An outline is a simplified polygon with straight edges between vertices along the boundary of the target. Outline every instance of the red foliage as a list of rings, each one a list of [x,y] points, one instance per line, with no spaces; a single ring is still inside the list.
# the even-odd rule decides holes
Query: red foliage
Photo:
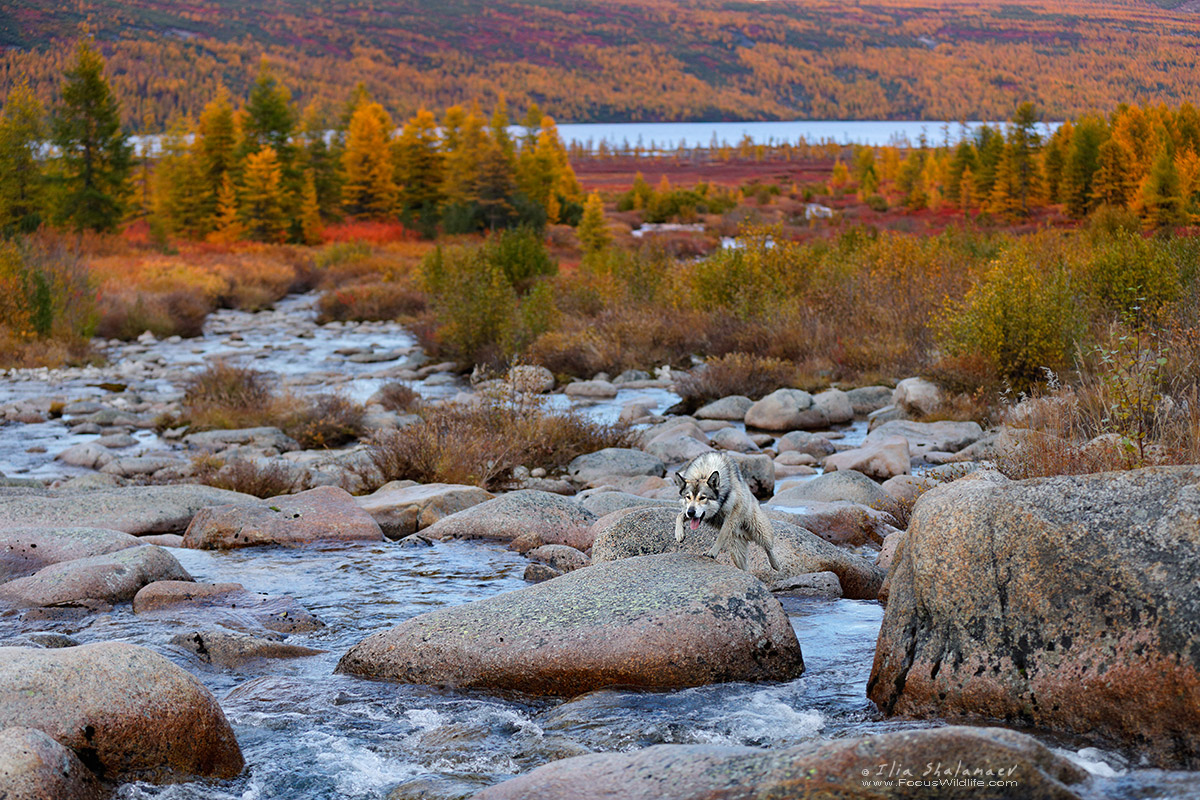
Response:
[[[420,239],[416,233],[405,228],[401,223],[393,221],[348,220],[341,223],[329,225],[324,228],[323,237],[325,242],[363,241],[378,244],[412,241]]]

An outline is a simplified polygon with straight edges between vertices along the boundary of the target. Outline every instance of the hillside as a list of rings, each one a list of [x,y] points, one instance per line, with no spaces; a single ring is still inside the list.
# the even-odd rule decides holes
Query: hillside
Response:
[[[183,5],[157,0],[76,0],[72,3],[20,2],[0,6],[0,95],[20,76],[28,76],[44,99],[50,100],[81,24],[87,23],[102,45],[129,123],[159,128],[176,112],[197,113],[221,81],[241,97],[265,56],[301,102],[336,110],[359,80],[394,113],[406,115],[423,105],[437,108],[477,98],[487,107],[501,91],[518,111],[533,99],[562,121],[826,118],[1004,119],[1020,100],[1032,99],[1053,119],[1128,103],[1200,101],[1197,67],[1200,14],[1138,2],[1083,0],[982,0],[978,2],[915,0],[756,2],[737,0],[412,0],[197,0]]]

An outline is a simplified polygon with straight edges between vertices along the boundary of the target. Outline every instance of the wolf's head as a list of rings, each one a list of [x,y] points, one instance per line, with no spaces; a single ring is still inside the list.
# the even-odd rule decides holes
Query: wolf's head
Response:
[[[697,529],[703,519],[717,514],[720,504],[720,491],[721,477],[719,471],[714,471],[706,476],[687,477],[682,473],[676,473],[675,478],[680,490],[681,505],[692,530]]]

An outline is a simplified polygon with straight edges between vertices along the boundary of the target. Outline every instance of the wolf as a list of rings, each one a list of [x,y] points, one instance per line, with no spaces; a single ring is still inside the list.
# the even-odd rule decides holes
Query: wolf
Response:
[[[719,529],[715,543],[706,556],[716,558],[722,550],[729,549],[736,565],[743,570],[747,570],[748,545],[753,542],[765,549],[772,570],[780,570],[774,551],[774,531],[771,521],[762,510],[735,462],[723,453],[711,452],[696,457],[675,474],[681,497],[681,510],[676,518],[675,539],[681,545],[685,538],[685,523],[696,531],[703,521]]]

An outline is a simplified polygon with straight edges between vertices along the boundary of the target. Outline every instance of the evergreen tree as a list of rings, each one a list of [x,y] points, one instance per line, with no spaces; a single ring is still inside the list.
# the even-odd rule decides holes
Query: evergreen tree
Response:
[[[1094,175],[1092,189],[1093,207],[1103,205],[1122,208],[1127,206],[1133,193],[1134,183],[1131,173],[1130,158],[1125,149],[1116,139],[1110,138],[1099,146],[1097,153],[1098,167]]]
[[[198,174],[204,188],[200,212],[206,230],[212,230],[216,224],[218,198],[225,176],[235,169],[235,161],[238,144],[238,133],[233,109],[227,89],[223,85],[218,88],[217,97],[205,106],[196,126],[192,152]]]
[[[1062,173],[1061,186],[1059,194],[1068,214],[1076,218],[1084,217],[1094,206],[1093,185],[1100,164],[1099,153],[1108,133],[1106,123],[1101,118],[1089,117],[1082,119],[1075,125],[1067,151]]]
[[[1007,219],[1013,219],[1023,214],[1023,209],[1021,204],[1019,180],[1015,170],[1017,163],[1017,159],[1013,158],[1010,152],[1010,148],[1006,145],[1004,157],[1000,161],[993,179],[991,193],[988,198],[987,207],[988,212]]]
[[[581,220],[577,229],[577,235],[586,256],[603,250],[611,240],[604,212],[603,202],[598,192],[592,192],[586,200]]]
[[[478,184],[482,159],[489,143],[487,124],[477,107],[473,107],[469,113],[463,115],[457,122],[457,127],[452,136],[448,112],[445,142],[446,150],[441,217],[449,232],[468,232],[479,225]]]
[[[431,112],[422,109],[406,123],[392,147],[396,181],[400,186],[400,202],[405,217],[415,222],[426,234],[430,234],[437,222],[437,211],[440,204],[444,164],[439,142],[436,120]]]
[[[162,141],[162,153],[154,174],[155,213],[168,231],[193,238],[208,232],[215,223],[216,197],[211,198],[199,159],[188,145],[188,140],[195,136],[195,126],[188,117],[174,120]]]
[[[531,151],[523,149],[517,177],[518,184],[526,196],[545,211],[547,222],[559,222],[563,202],[576,200],[581,193],[575,174],[569,163],[568,156],[559,136],[554,120],[548,116],[542,118],[535,145]]]
[[[1159,149],[1142,189],[1142,201],[1147,223],[1152,227],[1158,229],[1166,229],[1185,224],[1187,219],[1178,173],[1176,169],[1174,148],[1169,138],[1163,137],[1164,144]]]
[[[1049,203],[1055,203],[1064,202],[1064,196],[1061,190],[1063,175],[1074,136],[1074,127],[1070,121],[1064,121],[1050,138],[1043,151],[1042,168],[1046,185],[1046,198]]]
[[[1040,137],[1036,132],[1037,113],[1032,103],[1026,102],[1019,106],[1010,124],[1005,149],[1005,158],[1009,161],[1007,172],[1011,177],[1012,185],[1010,191],[1016,201],[1019,215],[1028,216],[1030,207],[1040,195],[1042,184],[1042,179],[1036,156],[1040,143]]]
[[[854,177],[857,183],[857,196],[860,201],[864,201],[869,197],[878,193],[880,186],[880,180],[876,166],[874,149],[869,147],[860,147],[855,154]]]
[[[946,194],[947,198],[963,207],[963,194],[973,195],[973,186],[964,187],[965,175],[970,174],[973,180],[975,170],[979,167],[975,148],[969,140],[963,139],[956,147],[948,168]]]
[[[506,227],[513,221],[517,214],[514,195],[516,191],[516,183],[511,155],[504,150],[503,146],[492,137],[487,142],[480,159],[479,170],[475,185],[476,202],[485,225],[491,229]]]
[[[348,213],[381,219],[396,211],[398,195],[390,149],[390,136],[393,125],[390,117],[379,103],[369,102],[359,106],[352,116],[346,138],[346,146],[342,155],[343,177],[342,193],[343,205]]]
[[[57,217],[77,230],[112,231],[120,224],[129,192],[129,179],[132,168],[132,149],[120,127],[120,109],[103,74],[104,60],[86,39],[78,44],[74,64],[66,73],[61,102],[54,114],[52,140],[59,150],[61,165],[58,176],[62,186]]]
[[[282,170],[277,156],[273,148],[268,146],[248,156],[245,165],[241,204],[241,211],[249,237],[255,240],[277,242],[285,239],[286,223],[282,193]]]
[[[311,172],[322,218],[329,219],[338,217],[341,203],[342,175],[340,167],[344,147],[332,148],[327,140],[327,128],[326,117],[315,104],[309,104],[302,118],[301,131],[302,146],[301,159],[305,171]]]
[[[515,172],[515,160],[516,146],[509,131],[510,120],[505,99],[502,94],[498,99],[490,121],[489,131],[493,142],[498,146],[503,156],[510,161],[510,171]]]
[[[37,228],[41,221],[45,203],[44,180],[41,165],[35,153],[44,135],[44,109],[29,88],[27,83],[22,82],[10,90],[0,118],[0,175],[4,176],[0,183],[0,235],[29,232]]]
[[[289,165],[293,156],[292,136],[295,132],[297,120],[292,105],[290,91],[275,78],[264,59],[260,65],[260,70],[247,100],[243,135],[243,150],[247,155],[267,147],[273,148],[280,165]]]
[[[997,170],[1004,155],[1004,138],[998,131],[989,126],[982,126],[976,131],[975,142],[975,149],[977,164],[972,168],[975,175],[975,184],[974,188],[976,197],[985,199],[991,196],[996,177]]]

